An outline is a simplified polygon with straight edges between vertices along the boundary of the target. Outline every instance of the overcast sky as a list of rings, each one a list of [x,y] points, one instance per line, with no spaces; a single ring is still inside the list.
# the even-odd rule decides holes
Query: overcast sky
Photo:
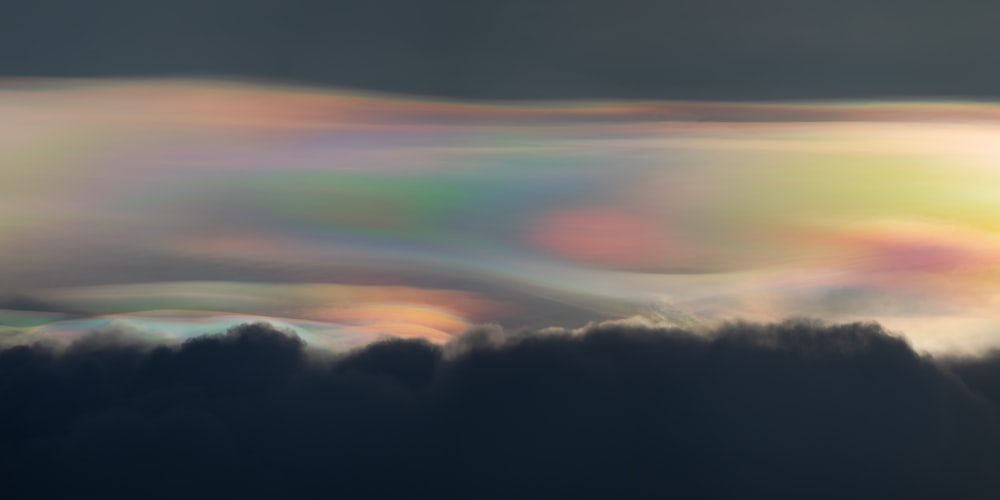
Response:
[[[994,97],[1000,87],[1000,65],[992,64],[1000,39],[998,3],[979,0],[847,0],[836,2],[812,0],[507,0],[212,0],[138,1],[16,0],[5,2],[0,21],[0,74],[7,76],[110,76],[163,75],[239,77],[467,98],[559,98],[788,99],[854,97]]]

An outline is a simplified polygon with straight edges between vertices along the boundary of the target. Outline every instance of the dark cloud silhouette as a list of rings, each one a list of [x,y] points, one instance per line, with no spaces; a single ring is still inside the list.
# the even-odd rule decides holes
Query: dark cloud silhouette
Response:
[[[803,320],[773,325],[731,324],[709,334],[619,324],[592,327],[581,335],[561,331],[506,333],[497,329],[472,332],[459,343],[442,348],[418,341],[387,341],[342,356],[312,351],[296,338],[262,325],[248,325],[172,347],[130,342],[107,334],[89,337],[61,350],[40,345],[11,347],[0,351],[0,472],[6,498],[702,498],[908,498],[998,498],[1000,357],[935,362],[873,324],[824,325]]]
[[[892,96],[996,96],[1000,83],[1000,67],[992,63],[1000,38],[994,20],[1000,17],[1000,4],[978,0],[933,1],[853,0],[840,1],[732,0],[424,0],[177,0],[152,4],[103,0],[82,3],[71,0],[5,2],[0,26],[0,74],[16,76],[103,76],[176,75],[239,76],[437,95],[489,98],[563,98],[616,97],[627,98],[766,99]]]

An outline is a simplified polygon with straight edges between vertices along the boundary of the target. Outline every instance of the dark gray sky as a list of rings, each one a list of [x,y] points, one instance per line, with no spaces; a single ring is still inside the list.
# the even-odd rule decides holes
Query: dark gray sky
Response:
[[[593,97],[731,99],[782,99],[890,96],[983,97],[1000,95],[1000,64],[996,64],[1000,35],[1000,3],[979,0],[503,0],[134,0],[16,0],[4,2],[0,14],[0,76],[208,76],[239,77],[461,97],[492,98],[570,98]]]

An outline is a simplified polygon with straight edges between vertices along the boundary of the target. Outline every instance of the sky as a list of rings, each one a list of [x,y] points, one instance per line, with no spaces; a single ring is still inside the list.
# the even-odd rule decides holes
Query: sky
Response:
[[[994,64],[1000,4],[979,1],[591,0],[320,0],[11,1],[0,17],[0,409],[0,495],[6,498],[629,498],[1000,498],[1000,169],[1000,66]]]
[[[513,0],[502,2],[483,0],[186,0],[134,2],[103,0],[82,3],[69,0],[8,0],[0,24],[0,74],[7,76],[94,77],[119,76],[223,76],[462,98],[513,99],[618,98],[724,100],[865,97],[994,97],[1000,85],[1000,70],[993,62],[1000,37],[994,26],[1000,6],[981,0],[846,0],[835,2],[820,0]]]

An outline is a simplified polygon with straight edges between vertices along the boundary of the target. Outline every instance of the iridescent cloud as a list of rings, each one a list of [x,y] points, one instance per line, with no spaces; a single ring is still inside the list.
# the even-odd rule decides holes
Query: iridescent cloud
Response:
[[[247,318],[273,318],[312,339],[373,338],[379,335],[418,336],[442,342],[474,323],[497,321],[512,326],[537,322],[573,324],[639,313],[675,321],[712,322],[731,318],[778,319],[790,315],[879,320],[928,350],[971,349],[998,344],[997,274],[1000,250],[1000,105],[972,102],[716,103],[638,102],[544,103],[468,103],[232,83],[151,81],[7,81],[0,88],[0,293],[32,297],[57,311],[47,315],[11,307],[0,315],[0,325],[50,336],[112,322],[181,338]]]

